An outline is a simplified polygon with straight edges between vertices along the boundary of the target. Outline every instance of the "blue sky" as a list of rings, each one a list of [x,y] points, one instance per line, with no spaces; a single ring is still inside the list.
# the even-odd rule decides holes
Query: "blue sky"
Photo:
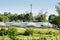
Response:
[[[59,0],[0,0],[0,13],[7,12],[18,13],[19,14],[27,12],[31,11],[30,10],[30,4],[32,4],[32,10],[34,15],[36,15],[40,10],[45,9],[43,10],[48,11],[48,14],[53,14],[57,12],[55,11],[55,9],[56,11],[55,6]]]

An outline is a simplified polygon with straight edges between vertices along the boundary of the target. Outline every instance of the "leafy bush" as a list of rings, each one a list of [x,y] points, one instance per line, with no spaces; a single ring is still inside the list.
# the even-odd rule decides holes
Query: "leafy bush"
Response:
[[[52,35],[53,33],[54,32],[50,31],[45,34],[47,34]]]
[[[0,36],[7,35],[7,30],[5,28],[1,28],[0,32]]]
[[[8,34],[11,39],[14,39],[17,34],[17,30],[16,27],[9,27],[8,30]]]
[[[45,34],[49,35],[53,35],[54,36],[59,35],[59,32],[58,31],[54,32],[50,31]]]
[[[34,32],[33,29],[29,28],[31,29],[26,29],[26,30],[24,34],[25,35],[33,35]]]

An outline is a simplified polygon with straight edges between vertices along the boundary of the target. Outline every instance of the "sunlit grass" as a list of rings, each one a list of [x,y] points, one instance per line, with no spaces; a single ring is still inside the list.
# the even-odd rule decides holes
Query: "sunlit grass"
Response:
[[[19,31],[17,32],[21,34],[17,35],[16,35],[15,39],[18,40],[34,40],[32,39],[37,40],[60,40],[60,30],[59,30],[52,28],[25,28],[19,27],[21,28],[17,27],[15,28]],[[24,35],[23,35],[26,30],[27,29],[33,29],[34,32],[33,35],[26,35],[28,36]],[[6,40],[10,40],[12,39],[8,37],[10,36],[6,35],[4,36],[0,36],[0,40],[4,40],[2,39]],[[8,30],[8,28],[5,29]]]

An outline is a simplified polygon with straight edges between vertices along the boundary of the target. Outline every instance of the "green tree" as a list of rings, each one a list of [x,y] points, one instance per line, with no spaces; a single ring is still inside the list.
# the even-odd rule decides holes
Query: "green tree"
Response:
[[[50,23],[53,23],[53,21],[57,16],[53,14],[51,14],[48,19]]]
[[[4,16],[7,16],[9,14],[6,12],[4,12]]]
[[[0,16],[0,21],[3,22],[9,22],[9,18],[6,16]]]
[[[14,20],[17,21],[19,19],[17,18],[18,14],[16,13],[12,15],[12,19],[10,20]]]
[[[42,13],[42,12],[38,14],[35,19],[36,20],[39,22],[46,22],[47,21],[46,16],[46,14],[47,12]]]
[[[59,15],[60,17],[60,2],[58,2],[58,3],[55,7],[57,12]]]
[[[29,22],[33,21],[33,17],[31,13],[27,13],[24,18],[24,21],[28,21]]]
[[[7,16],[3,16],[3,18],[2,16],[3,22],[9,22],[9,18]]]
[[[57,25],[58,27],[59,28],[60,28],[60,1],[56,7],[56,10],[59,15],[59,16],[51,15],[49,18],[50,22],[53,24]]]
[[[60,27],[60,16],[57,16],[56,19],[55,17],[51,23],[57,25],[59,29]]]
[[[1,15],[0,18],[0,22],[4,21],[3,20]]]
[[[24,18],[24,14],[21,14],[17,16],[17,18],[18,20],[22,20],[23,22]]]

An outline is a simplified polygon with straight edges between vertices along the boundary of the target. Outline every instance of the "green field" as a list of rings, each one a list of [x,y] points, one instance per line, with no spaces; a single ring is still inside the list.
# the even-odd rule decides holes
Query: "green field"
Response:
[[[0,40],[60,40],[60,30],[57,29],[53,29],[53,28],[22,28],[21,27],[19,28],[19,27],[4,28],[8,32],[7,30],[9,30],[9,33],[6,34],[4,34],[6,32],[3,30],[2,32],[0,28],[0,35],[1,35],[1,33],[3,33],[3,35],[2,36],[0,36]],[[16,33],[16,34],[15,33]],[[15,34],[15,35],[14,35]]]

